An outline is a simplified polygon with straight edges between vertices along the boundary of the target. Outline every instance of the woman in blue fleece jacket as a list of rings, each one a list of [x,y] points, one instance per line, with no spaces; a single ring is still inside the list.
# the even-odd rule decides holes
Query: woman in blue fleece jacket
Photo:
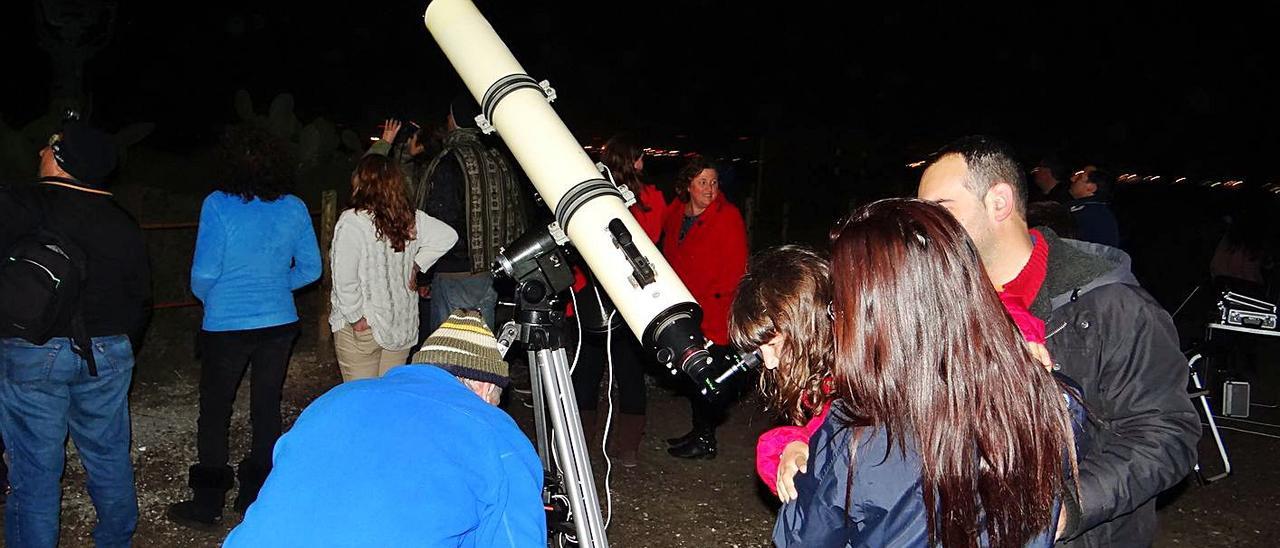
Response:
[[[239,465],[239,490],[234,509],[242,512],[254,499],[271,467],[271,451],[282,430],[280,400],[292,346],[298,332],[298,316],[292,292],[318,279],[322,269],[317,241],[305,203],[290,193],[292,169],[282,143],[260,127],[229,129],[223,146],[229,171],[203,203],[191,276],[191,290],[205,305],[199,348],[202,361],[197,442],[198,462],[190,468],[189,484],[195,499],[172,505],[168,515],[179,524],[197,527],[214,525],[220,520],[225,496],[234,480],[229,463],[228,432],[235,395],[247,367],[250,373],[252,441],[249,453]]]

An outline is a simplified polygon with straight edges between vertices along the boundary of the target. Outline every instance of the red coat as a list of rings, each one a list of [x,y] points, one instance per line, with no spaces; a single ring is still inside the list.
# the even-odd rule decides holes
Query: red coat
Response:
[[[656,244],[663,229],[664,221],[668,206],[662,192],[653,185],[642,185],[642,190],[636,195],[637,203],[629,208],[631,212],[647,235]],[[586,287],[587,281],[579,265],[573,265],[574,279],[572,291],[577,292]],[[574,313],[571,300],[566,306],[566,317],[572,317]],[[640,209],[639,204],[644,204],[650,211],[644,211]]]
[[[668,207],[664,224],[662,250],[667,260],[703,310],[702,330],[705,336],[716,344],[728,344],[728,328],[729,310],[739,282],[745,271],[748,252],[744,222],[738,209],[721,194],[697,219],[682,241],[679,236],[687,202],[677,199]]]
[[[653,185],[643,184],[636,197],[637,203],[629,209],[645,232],[653,242],[657,242],[665,224],[665,217],[668,206],[662,192]],[[642,210],[641,205],[647,207],[649,211]]]

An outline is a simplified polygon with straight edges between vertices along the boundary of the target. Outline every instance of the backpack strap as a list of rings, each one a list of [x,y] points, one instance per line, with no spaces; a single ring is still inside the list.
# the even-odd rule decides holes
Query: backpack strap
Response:
[[[54,236],[74,265],[79,278],[69,320],[72,346],[72,351],[86,361],[90,375],[96,377],[98,373],[91,340],[84,322],[82,300],[83,290],[88,278],[87,269],[84,263],[87,259],[83,254],[74,252],[79,246],[75,245],[65,233],[53,226],[51,211],[52,207],[48,200],[48,193],[37,191],[35,195],[36,206],[35,210],[38,215],[38,228]],[[44,177],[41,182],[63,180],[56,177]]]

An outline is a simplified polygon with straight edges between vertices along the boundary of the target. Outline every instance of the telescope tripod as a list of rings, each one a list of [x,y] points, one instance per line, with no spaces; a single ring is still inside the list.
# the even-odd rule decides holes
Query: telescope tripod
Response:
[[[606,548],[608,544],[588,452],[572,384],[559,315],[550,311],[551,297],[544,288],[531,288],[525,283],[517,291],[516,318],[505,324],[499,337],[499,344],[504,356],[515,341],[522,342],[528,351],[537,447],[545,474],[543,501],[548,511],[548,531],[554,546],[564,546],[576,543],[580,547]],[[534,296],[544,297],[533,303],[525,298]]]

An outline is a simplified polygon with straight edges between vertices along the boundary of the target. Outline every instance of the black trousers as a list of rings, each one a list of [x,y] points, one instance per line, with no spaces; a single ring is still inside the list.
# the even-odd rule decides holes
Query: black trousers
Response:
[[[283,387],[293,343],[299,331],[297,322],[280,326],[249,330],[217,332],[202,331],[200,343],[202,358],[197,444],[199,465],[214,467],[226,466],[229,462],[228,434],[236,392],[247,368],[250,372],[250,414],[252,433],[250,451],[245,460],[264,470],[270,470],[273,446],[282,433],[282,421],[280,407]]]
[[[647,398],[641,345],[625,327],[615,328],[611,338],[613,373],[619,388],[619,408],[623,414],[645,415]],[[606,352],[606,338],[603,334],[583,333],[581,349],[576,368],[572,376],[576,400],[580,410],[596,410],[600,397],[599,390],[608,364]]]
[[[716,428],[726,419],[728,409],[736,399],[741,389],[736,383],[731,382],[721,387],[721,393],[713,399],[709,400],[699,392],[699,387],[690,379],[686,375],[684,388],[691,405],[692,430],[701,435],[709,437],[714,440]],[[718,345],[713,349],[713,354],[728,353],[724,346]]]
[[[702,395],[695,392],[691,389],[689,396],[691,405],[692,426],[694,431],[707,436],[714,437],[716,427],[723,422],[726,414],[725,404],[716,402],[709,402]]]

